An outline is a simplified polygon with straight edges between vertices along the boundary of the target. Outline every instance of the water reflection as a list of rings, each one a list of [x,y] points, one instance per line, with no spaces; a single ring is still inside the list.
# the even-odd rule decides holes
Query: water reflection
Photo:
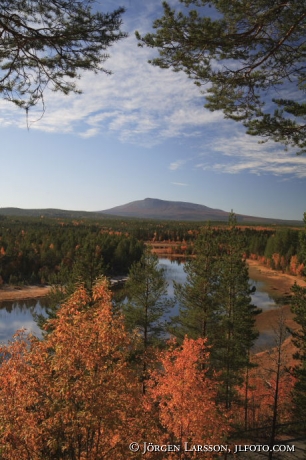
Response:
[[[13,302],[5,301],[0,303],[0,342],[5,342],[9,340],[18,329],[25,328],[29,331],[41,338],[41,331],[33,319],[33,314],[45,314],[45,310],[48,300],[45,296],[44,298],[22,300]],[[186,280],[186,274],[184,271],[184,262],[181,260],[172,260],[164,258],[159,260],[159,265],[165,269],[165,274],[168,285],[168,296],[174,300],[174,281],[178,283],[184,284]],[[250,284],[256,286],[256,291],[252,296],[252,303],[264,311],[278,307],[273,298],[265,291],[265,282],[255,280],[251,279]],[[178,315],[179,311],[179,306],[176,302],[173,308],[165,317],[165,321],[170,319],[168,318]],[[259,340],[261,344],[266,340],[272,336],[272,332],[265,337],[261,336]]]
[[[178,263],[177,261],[165,259],[160,259],[160,266],[164,268],[167,281],[169,283],[168,292],[169,298],[175,299],[173,281],[184,284],[186,280],[186,274],[184,271],[184,263]],[[266,291],[266,285],[264,282],[254,279],[250,279],[250,287],[255,285],[256,291],[251,296],[253,304],[262,309],[263,312],[273,309],[278,308],[277,302]],[[254,345],[254,350],[260,350],[274,346],[275,338],[273,329],[271,325],[271,330],[262,331],[259,336]],[[171,317],[179,315],[179,304],[176,302],[171,312],[164,318],[167,320]]]
[[[6,342],[11,339],[15,332],[20,329],[26,329],[26,333],[32,333],[41,338],[41,330],[37,325],[33,318],[33,314],[45,314],[45,308],[47,304],[47,300],[45,298],[33,299],[19,300],[14,302],[10,301],[6,301],[0,302],[0,342]]]
[[[174,298],[174,292],[173,281],[184,284],[186,280],[186,274],[184,271],[184,263],[180,263],[179,261],[164,259],[160,259],[159,263],[161,267],[167,271],[165,273],[167,281],[169,284],[168,293],[169,297]],[[264,311],[269,310],[273,308],[277,308],[277,305],[275,301],[265,290],[265,283],[261,281],[250,279],[250,285],[253,286],[255,285],[256,289],[255,293],[251,295],[253,304],[260,308]]]

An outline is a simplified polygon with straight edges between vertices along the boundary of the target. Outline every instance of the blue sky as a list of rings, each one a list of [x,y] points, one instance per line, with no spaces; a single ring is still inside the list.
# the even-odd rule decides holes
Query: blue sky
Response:
[[[306,156],[296,156],[294,150],[285,151],[282,145],[271,143],[259,144],[258,139],[246,135],[243,127],[237,123],[224,119],[222,113],[211,113],[203,107],[205,100],[197,87],[183,74],[151,67],[146,61],[155,55],[154,50],[138,48],[134,33],[136,29],[143,33],[150,31],[152,22],[161,12],[161,3],[156,0],[111,0],[107,0],[100,5],[105,12],[123,5],[127,10],[123,17],[123,28],[130,36],[109,49],[110,57],[104,66],[113,71],[112,75],[85,73],[78,84],[84,94],[67,96],[50,92],[45,94],[46,113],[40,121],[40,111],[32,110],[29,116],[30,130],[27,129],[25,113],[8,102],[0,101],[1,164],[0,207],[43,208],[55,208],[92,211],[105,209],[147,197],[192,202],[241,214],[301,220],[306,207]],[[178,4],[176,0],[170,0],[172,5]]]

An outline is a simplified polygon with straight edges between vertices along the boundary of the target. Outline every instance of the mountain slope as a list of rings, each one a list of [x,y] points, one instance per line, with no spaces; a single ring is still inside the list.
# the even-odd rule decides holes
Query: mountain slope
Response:
[[[124,205],[101,211],[93,212],[55,209],[32,209],[10,208],[0,208],[0,220],[2,216],[31,217],[59,218],[76,219],[106,219],[110,217],[127,217],[144,219],[145,218],[161,220],[192,221],[227,221],[229,213],[219,209],[215,209],[202,205],[186,202],[159,200],[161,199],[145,198],[147,199],[130,202]],[[242,223],[275,224],[294,225],[301,226],[303,221],[284,220],[278,219],[257,217],[237,214],[237,221]]]
[[[126,217],[147,218],[156,219],[179,220],[208,221],[227,221],[229,213],[223,210],[210,208],[206,206],[192,203],[160,200],[161,199],[145,198],[147,199],[132,202],[99,212],[110,215]],[[274,223],[289,222],[278,219],[270,219],[258,217],[242,215],[237,214],[236,217],[239,222],[259,222]]]

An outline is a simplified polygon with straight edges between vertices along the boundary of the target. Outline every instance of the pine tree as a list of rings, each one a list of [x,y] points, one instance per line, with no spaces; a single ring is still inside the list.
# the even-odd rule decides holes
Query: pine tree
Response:
[[[150,348],[158,345],[166,330],[166,323],[163,317],[169,310],[173,304],[171,300],[167,298],[167,283],[164,269],[158,267],[158,258],[148,249],[137,263],[133,264],[129,272],[129,276],[126,285],[128,299],[127,303],[123,306],[123,311],[125,315],[126,323],[128,330],[133,331],[138,331],[140,335],[140,339],[138,351],[138,357],[141,361],[142,367],[143,393],[145,393],[145,381],[147,377],[147,371],[149,359]]]
[[[196,241],[194,251],[196,256],[190,259],[185,265],[184,270],[187,275],[186,283],[183,285],[175,283],[175,295],[180,305],[179,316],[172,319],[172,324],[169,331],[181,340],[187,335],[191,338],[195,339],[200,338],[208,338],[212,339],[216,331],[216,326],[218,323],[218,306],[216,302],[216,293],[218,285],[217,255],[218,253],[218,240],[216,232],[209,226],[203,228]]]
[[[245,377],[245,371],[250,365],[249,352],[258,334],[254,329],[255,315],[261,311],[251,303],[251,295],[256,289],[249,284],[248,267],[243,259],[244,247],[242,234],[236,225],[235,215],[231,213],[228,228],[218,230],[217,235],[210,226],[203,230],[196,243],[196,256],[186,265],[187,281],[183,286],[176,285],[176,294],[181,304],[179,316],[174,319],[171,331],[174,335],[180,338],[185,334],[192,338],[196,339],[200,337],[208,339],[208,343],[211,347],[210,360],[213,368],[218,371],[219,388],[218,399],[228,410],[235,399],[237,385],[242,385]]]
[[[250,366],[249,353],[252,346],[258,335],[254,328],[255,322],[255,315],[261,311],[251,303],[251,295],[256,289],[249,284],[248,268],[243,257],[244,248],[242,236],[236,225],[235,214],[230,213],[228,229],[223,232],[220,253],[218,260],[218,272],[219,280],[217,298],[221,313],[218,326],[218,330],[212,351],[212,360],[216,370],[220,372],[219,377],[219,399],[229,410],[236,395],[236,387],[242,384],[244,379],[244,370]]]
[[[0,21],[1,40],[0,45],[0,66],[1,82],[0,91],[4,98],[27,110],[32,106],[43,101],[43,93],[48,86],[53,90],[67,94],[71,92],[81,92],[77,89],[76,82],[82,71],[89,70],[95,72],[100,71],[111,73],[102,66],[108,56],[106,50],[114,43],[126,36],[121,30],[121,16],[124,12],[124,8],[119,8],[110,13],[94,12],[92,5],[96,2],[92,0],[82,1],[58,0],[12,0],[1,2]]]
[[[259,0],[230,2],[226,0],[179,0],[177,8],[163,1],[164,15],[153,22],[154,33],[149,33],[142,37],[136,32],[141,46],[145,45],[158,50],[159,56],[148,62],[163,68],[171,68],[175,71],[183,71],[199,86],[205,89],[206,107],[213,111],[222,110],[225,117],[243,123],[247,128],[248,133],[297,147],[299,154],[306,151],[305,133],[306,129],[306,106],[303,96],[305,89],[305,32],[306,14],[305,1],[283,1]]]

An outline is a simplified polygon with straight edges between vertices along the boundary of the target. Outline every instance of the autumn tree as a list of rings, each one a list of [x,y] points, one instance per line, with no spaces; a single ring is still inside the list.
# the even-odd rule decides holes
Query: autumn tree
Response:
[[[158,266],[158,258],[148,250],[143,254],[139,262],[132,265],[126,285],[127,296],[128,300],[123,306],[123,310],[128,330],[133,331],[138,331],[141,338],[137,354],[142,364],[143,393],[145,390],[145,383],[148,365],[150,348],[157,345],[163,335],[166,331],[166,324],[164,316],[174,303],[167,297],[167,282],[165,278],[165,270]]]
[[[294,314],[294,319],[298,325],[298,329],[294,331],[291,331],[293,336],[293,342],[297,348],[297,350],[294,356],[299,362],[293,370],[293,374],[297,379],[294,391],[294,417],[306,426],[306,418],[305,414],[306,408],[306,289],[296,284],[292,288],[293,296],[291,302],[291,309]]]
[[[269,444],[269,458],[273,458],[273,447],[279,440],[278,436],[283,434],[286,424],[290,425],[292,418],[292,391],[294,383],[294,378],[289,371],[292,360],[291,346],[289,336],[285,312],[284,308],[280,308],[273,323],[274,340],[270,348],[261,352],[253,354],[251,359],[257,366],[249,370],[247,398],[247,411],[240,411],[238,409],[236,420],[237,426],[243,426],[247,433],[255,433],[258,441],[263,440]],[[243,395],[245,388],[238,391]],[[242,416],[239,422],[239,411]]]
[[[291,331],[294,345],[298,348],[294,356],[299,362],[293,369],[293,374],[296,379],[296,382],[294,390],[294,414],[297,420],[299,420],[306,427],[306,415],[305,417],[306,409],[306,288],[299,286],[295,283],[292,289],[293,295],[291,301],[291,311],[295,314],[294,319],[298,325],[298,329]],[[306,265],[306,213],[304,213],[305,230],[300,235],[300,240],[302,248],[303,260],[304,265]]]
[[[0,23],[1,40],[0,45],[0,90],[4,99],[11,101],[20,107],[27,109],[39,102],[43,102],[43,94],[47,87],[65,94],[79,91],[75,82],[85,70],[96,72],[110,73],[103,65],[108,56],[107,49],[113,44],[125,37],[125,33],[121,31],[123,8],[119,8],[110,13],[102,13],[94,10],[95,1],[45,0],[6,0],[1,2]]]
[[[275,443],[278,432],[278,425],[280,418],[280,402],[286,400],[282,394],[282,388],[284,391],[284,381],[287,383],[286,388],[287,392],[290,387],[286,381],[286,377],[288,373],[286,366],[285,354],[283,348],[284,342],[288,335],[286,327],[284,315],[282,310],[280,310],[278,320],[274,330],[275,338],[274,359],[272,358],[270,362],[274,361],[273,366],[272,383],[267,382],[272,389],[273,393],[272,392],[271,416],[271,424],[269,444],[270,448],[269,455],[269,460],[271,460],[273,456],[273,447]]]
[[[304,1],[273,2],[269,0],[239,1],[229,2],[225,0],[180,0],[180,4],[174,10],[167,2],[163,1],[164,15],[153,22],[155,32],[146,34],[142,37],[137,33],[140,45],[158,49],[159,56],[148,62],[163,68],[170,68],[176,71],[183,71],[200,87],[207,85],[205,106],[211,110],[222,110],[226,118],[241,122],[246,126],[248,133],[296,147],[299,152],[306,152],[305,131],[306,104],[302,101],[305,88],[305,39],[306,9]]]
[[[131,430],[137,417],[139,404],[135,400],[136,389],[133,376],[127,365],[127,354],[133,346],[125,329],[122,317],[113,314],[110,294],[104,281],[94,287],[91,298],[82,285],[78,289],[59,311],[56,319],[49,321],[53,331],[43,341],[18,334],[9,345],[1,347],[0,390],[0,399],[6,403],[0,406],[0,423],[1,431],[0,444],[1,460],[60,460],[64,459],[71,460],[79,459],[96,460],[107,458],[113,460],[126,459],[128,445],[131,440]]]
[[[173,444],[180,444],[183,452],[179,458],[194,458],[194,452],[185,450],[185,443],[190,446],[194,444],[207,445],[224,444],[229,430],[230,420],[223,412],[219,411],[215,401],[216,393],[214,382],[208,375],[209,351],[206,340],[201,338],[194,340],[186,337],[180,347],[174,340],[170,344],[169,349],[160,353],[160,367],[152,373],[148,386],[148,399],[154,407],[158,404],[159,419],[164,431],[164,441]],[[197,458],[209,458],[209,452],[196,453]],[[174,459],[179,455],[176,452]]]

